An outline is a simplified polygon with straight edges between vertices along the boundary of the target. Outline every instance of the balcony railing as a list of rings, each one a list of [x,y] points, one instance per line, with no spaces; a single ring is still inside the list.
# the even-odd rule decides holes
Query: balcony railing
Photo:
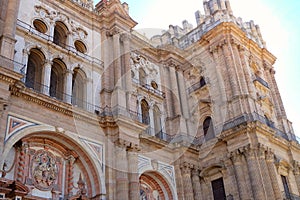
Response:
[[[273,129],[276,133],[276,135],[277,135],[289,141],[290,140],[287,134],[280,130],[275,127],[274,122],[271,121],[265,117],[258,114],[259,113],[253,112],[255,113],[248,114],[244,114],[236,118],[226,122],[223,127],[223,131],[227,130],[242,124],[255,121],[258,121],[264,124]],[[295,136],[293,135],[295,134],[290,134],[291,136],[291,140],[297,141]]]
[[[103,62],[99,59],[88,55],[80,52],[74,47],[66,44],[61,44],[55,44],[65,49],[75,54],[83,59],[101,66],[103,66]],[[54,45],[55,43],[53,41],[53,37],[49,35],[42,33],[36,30],[35,28],[28,24],[18,19],[17,22],[17,26],[35,35],[44,40],[51,41],[52,41]]]
[[[25,65],[21,63],[15,61],[5,57],[1,55],[0,56],[0,66],[5,68],[12,69],[15,71],[24,75],[24,73]]]
[[[206,85],[205,81],[204,83],[202,82],[198,82],[188,88],[187,90],[189,94],[205,86]]]
[[[269,88],[269,86],[267,82],[260,77],[258,76],[256,76],[254,81],[256,81],[263,85],[264,86],[268,88]]]
[[[141,82],[137,79],[132,78],[133,83],[134,83],[142,87],[148,91],[152,93],[162,97],[165,98],[165,94],[164,92],[157,89],[155,89],[151,86],[148,84],[141,84]]]
[[[282,192],[283,196],[283,199],[286,200],[300,200],[300,196],[298,195],[293,194],[284,192]]]

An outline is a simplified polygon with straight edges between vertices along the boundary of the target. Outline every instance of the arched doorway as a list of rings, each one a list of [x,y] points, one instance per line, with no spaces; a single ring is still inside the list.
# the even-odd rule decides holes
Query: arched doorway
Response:
[[[17,139],[6,153],[4,165],[5,173],[2,173],[2,180],[18,184],[18,188],[23,188],[23,193],[18,193],[21,197],[33,199],[90,199],[101,194],[102,186],[99,170],[91,157],[87,152],[88,150],[73,139],[55,131],[45,131],[45,130],[24,135],[21,139]],[[0,187],[0,193],[5,193],[5,189],[15,190],[13,183],[5,188]]]
[[[174,199],[173,196],[171,189],[168,183],[164,177],[160,174],[157,172],[152,171],[154,172],[147,172],[143,173],[140,177],[140,200],[170,200]]]

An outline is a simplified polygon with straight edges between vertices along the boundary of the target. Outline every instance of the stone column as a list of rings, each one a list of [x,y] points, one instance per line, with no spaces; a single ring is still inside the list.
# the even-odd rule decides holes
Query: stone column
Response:
[[[173,111],[172,116],[175,116],[180,115],[180,107],[179,103],[180,103],[179,97],[178,86],[178,82],[176,74],[176,66],[169,66],[170,78],[170,89],[173,108]]]
[[[25,182],[25,178],[26,174],[25,175],[26,161],[26,157],[28,146],[28,144],[26,143],[22,143],[21,146],[17,147],[17,151],[19,152],[18,157],[18,162],[17,169],[16,180],[19,182],[23,183]]]
[[[93,101],[94,97],[93,93],[94,95],[93,84],[93,79],[89,78],[87,78],[86,81],[86,88],[85,95],[83,95],[87,97],[85,98],[86,102],[86,110],[91,111],[95,110],[94,109],[94,106],[92,106],[96,104]]]
[[[266,155],[266,162],[268,171],[270,176],[271,182],[273,189],[275,197],[276,200],[281,200],[283,198],[282,196],[278,182],[278,180],[277,176],[278,176],[276,168],[274,162],[274,154],[271,150],[267,150]]]
[[[131,70],[131,66],[130,61],[131,57],[130,52],[130,35],[129,33],[125,33],[121,35],[121,40],[123,43],[124,48],[123,55],[124,61],[123,66],[124,64],[124,71],[125,69],[123,76],[125,76],[125,80],[126,96],[126,105],[127,109],[134,110],[136,110],[135,106],[135,102],[132,102],[131,99],[132,85]]]
[[[23,51],[23,55],[22,62],[23,66],[20,70],[20,74],[21,72],[24,76],[22,79],[23,82],[27,81],[26,80],[27,68],[28,60],[30,52],[28,52],[28,51],[24,49]]]
[[[245,148],[245,153],[247,162],[248,170],[250,176],[251,186],[254,198],[255,199],[265,199],[265,191],[261,176],[261,171],[259,167],[259,164],[256,157],[256,152],[257,150],[252,148],[249,146]]]
[[[237,79],[236,80],[237,75],[235,71],[235,67],[232,60],[232,52],[230,41],[226,41],[224,45],[222,46],[223,51],[223,55],[225,59],[225,63],[229,76],[229,81],[231,88],[232,92],[232,96],[234,97],[238,95],[238,88],[239,90]]]
[[[183,72],[181,69],[179,69],[176,71],[176,75],[178,82],[178,87],[180,97],[178,95],[181,108],[181,112],[185,118],[188,118],[189,116],[189,108],[188,103],[186,90],[184,77]]]
[[[119,30],[115,29],[117,30],[113,30],[113,46],[114,62],[114,66],[115,86],[120,87],[122,87],[122,83],[121,78],[122,74],[121,73],[121,67],[120,50],[120,37]]]
[[[201,188],[200,182],[199,171],[197,168],[194,168],[192,171],[192,182],[194,194],[194,199],[197,200],[203,200]]]
[[[128,152],[128,160],[129,178],[129,199],[132,200],[139,200],[140,192],[139,187],[139,183],[138,164],[138,147],[136,148],[130,149]]]
[[[224,184],[227,184],[228,187],[226,187],[228,191],[226,192],[229,193],[235,197],[239,197],[239,192],[237,187],[236,186],[238,185],[234,169],[233,163],[231,159],[227,159],[224,161],[224,165],[226,170],[224,174]]]
[[[245,179],[243,167],[246,167],[245,165],[243,166],[243,158],[241,154],[240,154],[238,150],[236,151],[231,153],[231,159],[233,163],[236,176],[237,181],[237,185],[239,193],[240,200],[241,199],[246,199],[250,197],[251,195],[248,190],[247,183]]]
[[[156,133],[155,132],[154,118],[153,107],[153,103],[152,103],[148,106],[150,107],[149,111],[150,129],[151,127],[150,132],[153,137],[154,136],[155,136]]]
[[[67,166],[67,179],[66,192],[70,198],[73,194],[72,192],[74,181],[74,166],[75,158],[71,155],[70,155],[67,160],[68,161]]]
[[[247,94],[248,92],[247,84],[245,75],[244,70],[243,68],[245,67],[242,62],[242,59],[239,52],[241,50],[239,49],[240,45],[237,41],[233,40],[232,41],[232,47],[235,59],[234,62],[238,62],[235,64],[236,68],[237,78],[240,84],[241,95],[242,94]]]
[[[275,199],[274,191],[273,189],[271,180],[266,161],[265,153],[266,149],[261,145],[259,145],[258,150],[258,160],[259,162],[262,175],[262,181],[263,181],[261,185],[264,185],[265,187],[266,196],[271,199]]]
[[[44,94],[49,95],[50,95],[50,88],[51,74],[52,62],[50,60],[46,60],[45,63],[44,68],[43,66],[42,79],[42,87],[41,89]]]
[[[129,187],[128,172],[127,153],[126,149],[127,147],[128,146],[126,141],[119,141],[118,146],[115,147],[116,151],[116,183],[117,189],[116,187],[117,193],[117,198],[115,199],[129,200]]]
[[[191,177],[191,171],[192,165],[188,163],[183,163],[180,168],[181,168],[181,172],[183,181],[184,197],[185,200],[194,200],[193,187]]]
[[[14,50],[16,41],[15,37],[16,21],[19,8],[20,0],[8,0],[6,11],[6,15],[4,25],[3,31],[3,35],[0,38],[0,55],[12,60],[14,59]]]
[[[65,79],[64,96],[64,101],[71,104],[72,102],[72,91],[73,87],[72,85],[73,75],[73,71],[68,69],[67,71],[66,69],[65,75]]]

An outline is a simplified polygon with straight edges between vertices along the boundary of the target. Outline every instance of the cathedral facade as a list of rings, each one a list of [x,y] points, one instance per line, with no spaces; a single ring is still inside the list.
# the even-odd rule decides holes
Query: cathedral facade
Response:
[[[253,21],[247,22],[234,16],[228,0],[203,0],[204,13],[196,12],[196,28],[184,20],[182,27],[170,25],[168,29],[159,35],[148,38],[133,29],[138,23],[130,17],[128,4],[119,0],[102,0],[95,5],[92,0],[0,0],[0,199],[27,200],[31,199],[46,200],[83,199],[106,200],[215,200],[232,199],[251,200],[297,199],[300,195],[300,145],[296,139],[291,123],[287,118],[274,75],[274,65],[276,58],[267,49],[259,28]]]

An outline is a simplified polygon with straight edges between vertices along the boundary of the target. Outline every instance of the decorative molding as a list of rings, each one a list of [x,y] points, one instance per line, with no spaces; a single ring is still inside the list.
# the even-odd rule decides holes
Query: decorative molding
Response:
[[[27,120],[9,114],[7,118],[6,128],[5,137],[5,138],[4,142],[6,143],[9,139],[9,138],[17,133],[22,130],[29,127],[40,125],[40,124]]]

